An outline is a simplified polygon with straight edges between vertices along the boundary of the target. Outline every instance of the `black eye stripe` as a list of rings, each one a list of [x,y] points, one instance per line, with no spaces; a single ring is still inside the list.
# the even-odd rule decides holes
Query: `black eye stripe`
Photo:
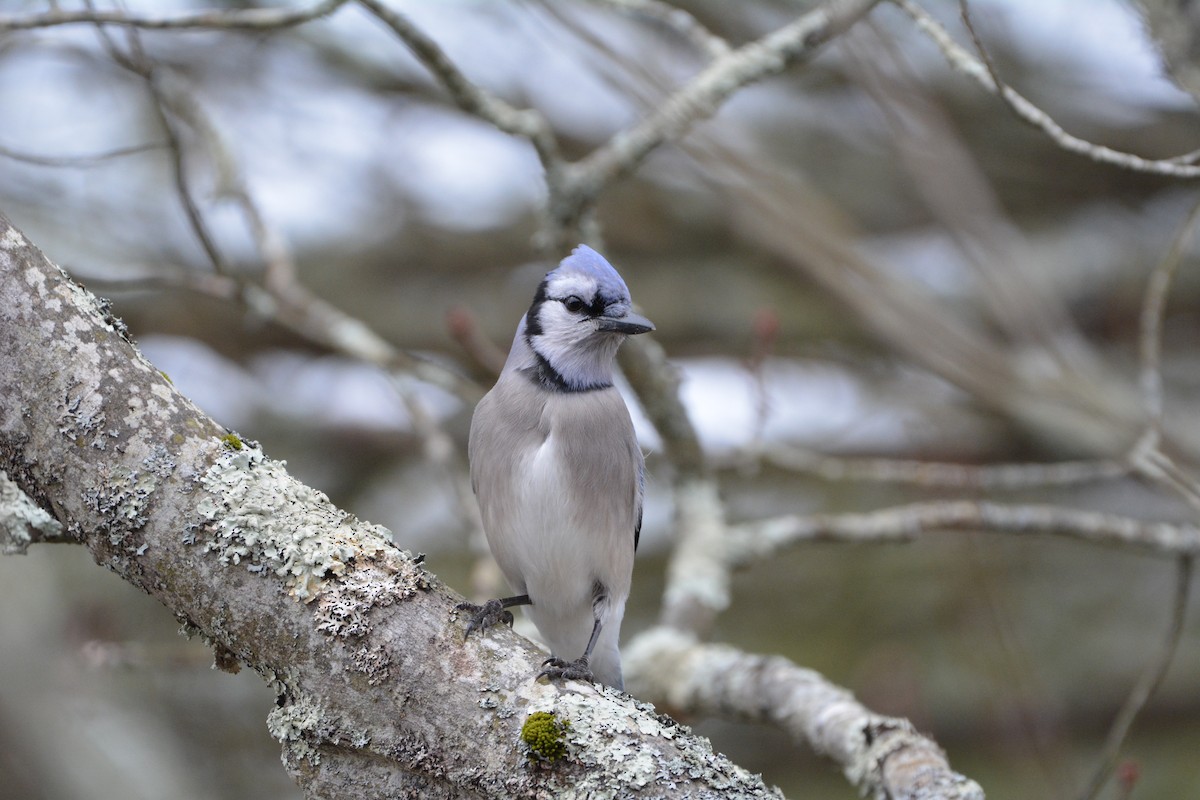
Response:
[[[588,303],[578,295],[568,295],[564,297],[550,297],[548,290],[549,279],[544,279],[539,283],[532,302],[526,314],[526,328],[525,333],[527,340],[531,340],[534,336],[545,334],[539,314],[541,307],[548,302],[560,302],[566,309],[567,302],[573,298],[578,298],[584,304],[580,310],[572,313],[577,314],[581,313],[590,318],[594,318],[603,315],[608,305],[623,302],[628,303],[628,299],[607,295],[601,291],[596,292]]]
[[[582,312],[591,317],[596,317],[602,315],[607,305],[604,299],[598,295],[593,298],[590,304],[584,302],[583,299],[576,295],[571,295],[560,300],[569,312],[576,313]]]

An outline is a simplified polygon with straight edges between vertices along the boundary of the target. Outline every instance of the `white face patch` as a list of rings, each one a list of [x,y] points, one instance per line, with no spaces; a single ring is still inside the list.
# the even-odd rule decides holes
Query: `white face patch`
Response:
[[[595,319],[585,311],[570,312],[563,300],[574,296],[579,298],[585,306],[590,306],[594,300],[595,282],[580,276],[567,276],[576,280],[559,280],[557,289],[548,284],[548,297],[536,308],[536,318],[540,332],[529,337],[530,346],[562,379],[570,388],[583,389],[610,385],[612,381],[612,360],[624,336],[599,331]],[[592,287],[590,292],[583,291],[586,286]]]
[[[556,300],[563,300],[573,295],[579,297],[587,304],[591,303],[597,292],[598,287],[597,282],[593,277],[577,273],[555,274],[547,280],[547,297]]]

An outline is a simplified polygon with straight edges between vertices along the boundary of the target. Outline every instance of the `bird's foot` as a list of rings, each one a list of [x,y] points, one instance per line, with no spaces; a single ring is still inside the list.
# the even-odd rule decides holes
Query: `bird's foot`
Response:
[[[511,628],[514,622],[513,614],[505,608],[499,599],[492,599],[481,605],[466,602],[458,603],[455,609],[469,611],[473,616],[467,626],[464,636],[464,640],[469,637],[471,633],[477,630],[481,631],[500,623],[506,624]]]
[[[569,680],[577,680],[595,683],[596,680],[589,666],[588,656],[584,655],[577,659],[569,662],[553,656],[543,662],[543,670],[539,673],[538,677],[546,676],[552,680],[556,679]]]

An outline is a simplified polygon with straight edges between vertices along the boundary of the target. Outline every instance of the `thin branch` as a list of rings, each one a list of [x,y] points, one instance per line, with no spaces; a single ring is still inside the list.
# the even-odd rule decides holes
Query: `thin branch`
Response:
[[[1059,765],[1054,715],[1046,712],[1055,706],[1054,690],[1045,682],[1037,656],[1030,652],[1027,641],[1018,632],[1014,619],[1019,613],[1013,606],[1009,583],[1010,576],[1006,570],[997,570],[987,554],[982,536],[967,536],[969,558],[963,566],[969,571],[967,579],[973,587],[972,593],[986,610],[994,633],[995,651],[981,654],[989,665],[991,674],[1006,677],[1004,688],[996,684],[993,702],[1006,719],[1011,719],[1020,729],[1013,740],[1015,746],[1031,757],[1031,765],[1048,788],[1047,797],[1066,797],[1069,793],[1066,780]]]
[[[145,79],[168,139],[178,194],[193,229],[218,275],[231,275],[194,195],[184,159],[182,139],[172,116],[187,126],[197,137],[216,167],[219,192],[235,201],[246,220],[266,269],[264,287],[259,287],[234,276],[232,283],[199,279],[187,272],[177,277],[182,287],[245,302],[249,307],[307,339],[348,356],[380,367],[392,373],[408,373],[470,402],[478,398],[479,388],[455,373],[396,348],[362,322],[315,295],[296,280],[296,268],[280,233],[268,223],[240,174],[240,169],[216,125],[193,95],[171,82],[170,75],[145,57],[136,30],[128,31],[131,53],[123,53],[101,29],[110,53],[122,66]],[[417,431],[426,433],[429,452],[444,453],[447,447],[429,441],[430,432],[420,424],[429,419],[405,391],[400,393]]]
[[[195,29],[246,30],[264,31],[294,26],[330,15],[349,0],[323,0],[309,7],[296,9],[268,8],[230,10],[208,10],[197,12],[154,15],[121,10],[105,10],[89,9],[70,11],[55,9],[38,14],[0,14],[0,32],[44,28],[74,24],[90,24],[117,25],[132,28],[164,30]]]
[[[446,325],[451,336],[471,359],[491,378],[497,377],[501,372],[507,358],[507,353],[494,342],[480,329],[476,315],[467,307],[457,306],[450,309],[446,315]]]
[[[395,393],[408,414],[413,430],[422,442],[425,456],[442,471],[455,492],[467,529],[477,526],[472,493],[452,440],[433,416],[426,411],[401,373],[418,373],[415,361],[379,337],[365,324],[317,296],[298,281],[296,267],[282,235],[271,225],[262,213],[220,131],[191,93],[169,83],[169,76],[143,55],[137,30],[129,30],[131,55],[122,54],[106,35],[106,41],[118,62],[142,76],[147,82],[169,141],[177,191],[195,232],[218,275],[230,275],[230,271],[193,196],[179,133],[173,127],[172,115],[180,119],[197,136],[216,168],[219,193],[233,199],[245,219],[266,269],[263,284],[266,302],[252,305],[284,325],[339,352],[387,370]],[[250,299],[246,292],[236,292],[237,299]],[[234,283],[249,286],[249,282],[234,277]]]
[[[242,301],[248,308],[306,340],[337,353],[381,367],[391,373],[408,373],[420,380],[443,389],[468,403],[474,402],[483,394],[478,385],[434,362],[398,349],[358,319],[343,312],[300,287],[295,294],[273,292],[255,284],[220,275],[181,268],[169,274],[157,273],[131,278],[115,279],[97,276],[87,278],[88,285],[111,291],[156,291],[167,289],[191,291],[219,299]]]
[[[1179,493],[1196,511],[1200,514],[1200,483],[1162,450],[1163,400],[1163,382],[1161,372],[1162,333],[1168,296],[1181,261],[1184,248],[1200,220],[1200,202],[1192,210],[1176,235],[1166,256],[1156,266],[1147,283],[1140,320],[1140,381],[1146,424],[1145,430],[1130,452],[1129,463],[1138,473]]]
[[[1153,271],[1147,284],[1140,320],[1141,336],[1140,347],[1141,369],[1140,381],[1148,427],[1156,437],[1161,433],[1163,410],[1163,389],[1161,371],[1162,333],[1167,299],[1175,276],[1178,270],[1186,243],[1190,240],[1200,219],[1200,203],[1196,203],[1175,237],[1167,254]]]
[[[650,152],[666,141],[681,139],[697,122],[712,116],[729,96],[743,87],[814,55],[824,44],[851,26],[875,7],[880,0],[830,0],[759,39],[737,48],[714,62],[637,124],[623,131],[578,163],[574,178],[577,204],[586,204],[614,179],[630,174]]]
[[[759,310],[755,315],[752,328],[754,336],[751,353],[743,364],[753,382],[755,399],[755,416],[751,438],[746,448],[746,452],[761,454],[766,446],[765,432],[772,410],[772,404],[767,384],[766,365],[768,359],[776,346],[779,335],[779,316],[773,309],[765,308]]]
[[[1148,521],[1111,514],[1039,504],[1009,505],[983,501],[954,500],[915,503],[860,513],[791,515],[732,526],[727,547],[731,563],[738,567],[767,558],[788,547],[811,541],[834,541],[860,543],[913,541],[923,534],[937,531],[974,530],[1006,533],[1062,536],[1099,544],[1118,545],[1160,554],[1189,555],[1200,553],[1200,529],[1193,525]]]
[[[439,82],[459,108],[488,122],[504,132],[530,140],[546,169],[561,163],[557,141],[548,122],[539,111],[531,109],[518,109],[473,83],[433,40],[401,14],[379,0],[358,0],[359,4],[393,31]]]
[[[1096,355],[1074,325],[1060,288],[1023,252],[1022,237],[1007,216],[988,178],[954,129],[954,125],[917,76],[910,60],[897,50],[895,38],[883,34],[876,25],[860,26],[842,42],[848,70],[871,96],[886,120],[894,153],[910,178],[910,184],[932,218],[931,223],[944,231],[979,284],[975,291],[986,317],[980,327],[994,327],[1013,351],[1038,351],[1049,369],[1064,375],[1084,371],[1095,363]]]
[[[0,145],[0,157],[38,166],[70,168],[83,168],[96,166],[104,161],[166,148],[167,143],[145,143],[92,154],[65,156],[45,156],[28,153]]]
[[[874,262],[855,247],[843,221],[797,175],[746,153],[745,145],[707,135],[687,138],[683,147],[704,163],[712,177],[726,189],[729,208],[738,230],[777,256],[783,264],[816,281],[862,320],[867,329],[889,347],[960,388],[983,404],[1056,441],[1071,441],[1073,448],[1107,455],[1122,450],[1141,432],[1141,410],[1128,386],[1097,369],[1051,376],[1027,369],[987,330],[946,313],[931,295]]]
[[[168,109],[177,112],[183,108],[176,98],[172,98],[164,88],[161,79],[151,67],[143,76],[154,100],[153,107],[158,120],[167,138],[173,178],[177,194],[193,232],[203,248],[215,271],[219,274],[229,274],[230,267],[220,250],[195,199],[179,133]]]
[[[996,87],[1007,88],[1006,84],[999,76],[998,71],[989,51],[975,28],[969,7],[968,0],[958,0],[959,5],[960,17],[976,51],[984,65],[992,82]]]
[[[1149,428],[1131,450],[1129,461],[1134,471],[1143,476],[1178,493],[1195,510],[1200,511],[1200,485],[1169,456],[1160,449],[1157,433]]]
[[[1188,179],[1200,177],[1200,165],[1183,163],[1183,156],[1156,160],[1120,151],[1079,138],[1067,132],[1044,111],[1010,87],[996,82],[985,65],[955,42],[946,29],[912,0],[890,0],[911,18],[919,29],[937,45],[952,68],[973,79],[989,93],[997,94],[1018,118],[1044,133],[1060,148],[1095,161],[1138,172]]]
[[[1131,466],[1121,461],[1104,459],[1038,463],[1020,463],[975,465],[900,459],[837,457],[794,446],[775,446],[767,449],[764,455],[766,461],[778,467],[811,475],[829,481],[845,480],[942,488],[1008,490],[1074,485],[1117,479],[1128,475]]]
[[[1182,556],[1178,559],[1176,583],[1172,601],[1171,617],[1166,636],[1159,652],[1146,666],[1117,715],[1109,731],[1099,763],[1087,786],[1080,796],[1082,800],[1094,800],[1104,788],[1117,766],[1124,742],[1136,718],[1156,692],[1166,675],[1173,660],[1183,633],[1193,572],[1193,556]]]
[[[1200,148],[1173,158],[1169,160],[1175,163],[1184,164],[1195,164],[1200,161]]]
[[[221,252],[195,199],[191,184],[191,177],[185,161],[181,135],[176,119],[195,128],[200,117],[191,98],[167,88],[162,70],[146,56],[137,28],[131,28],[126,31],[127,50],[122,48],[104,27],[97,25],[97,32],[106,50],[115,63],[127,71],[142,79],[152,100],[151,107],[164,134],[176,193],[193,232],[217,274],[229,274],[229,265]]]
[[[675,31],[698,50],[714,60],[722,57],[729,53],[731,48],[728,42],[708,29],[691,13],[661,0],[593,0],[596,4],[613,8],[623,12],[637,14],[656,21]]]

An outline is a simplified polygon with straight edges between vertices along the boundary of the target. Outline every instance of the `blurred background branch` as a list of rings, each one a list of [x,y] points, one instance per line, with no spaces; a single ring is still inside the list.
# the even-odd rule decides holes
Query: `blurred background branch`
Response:
[[[171,30],[195,28],[268,31],[297,25],[330,15],[349,0],[324,0],[302,9],[278,9],[258,8],[166,14],[156,13],[140,13],[125,9],[103,10],[92,8],[69,10],[57,7],[56,2],[48,12],[23,14],[13,13],[0,15],[0,31],[27,30],[77,24],[104,24],[153,30]]]

